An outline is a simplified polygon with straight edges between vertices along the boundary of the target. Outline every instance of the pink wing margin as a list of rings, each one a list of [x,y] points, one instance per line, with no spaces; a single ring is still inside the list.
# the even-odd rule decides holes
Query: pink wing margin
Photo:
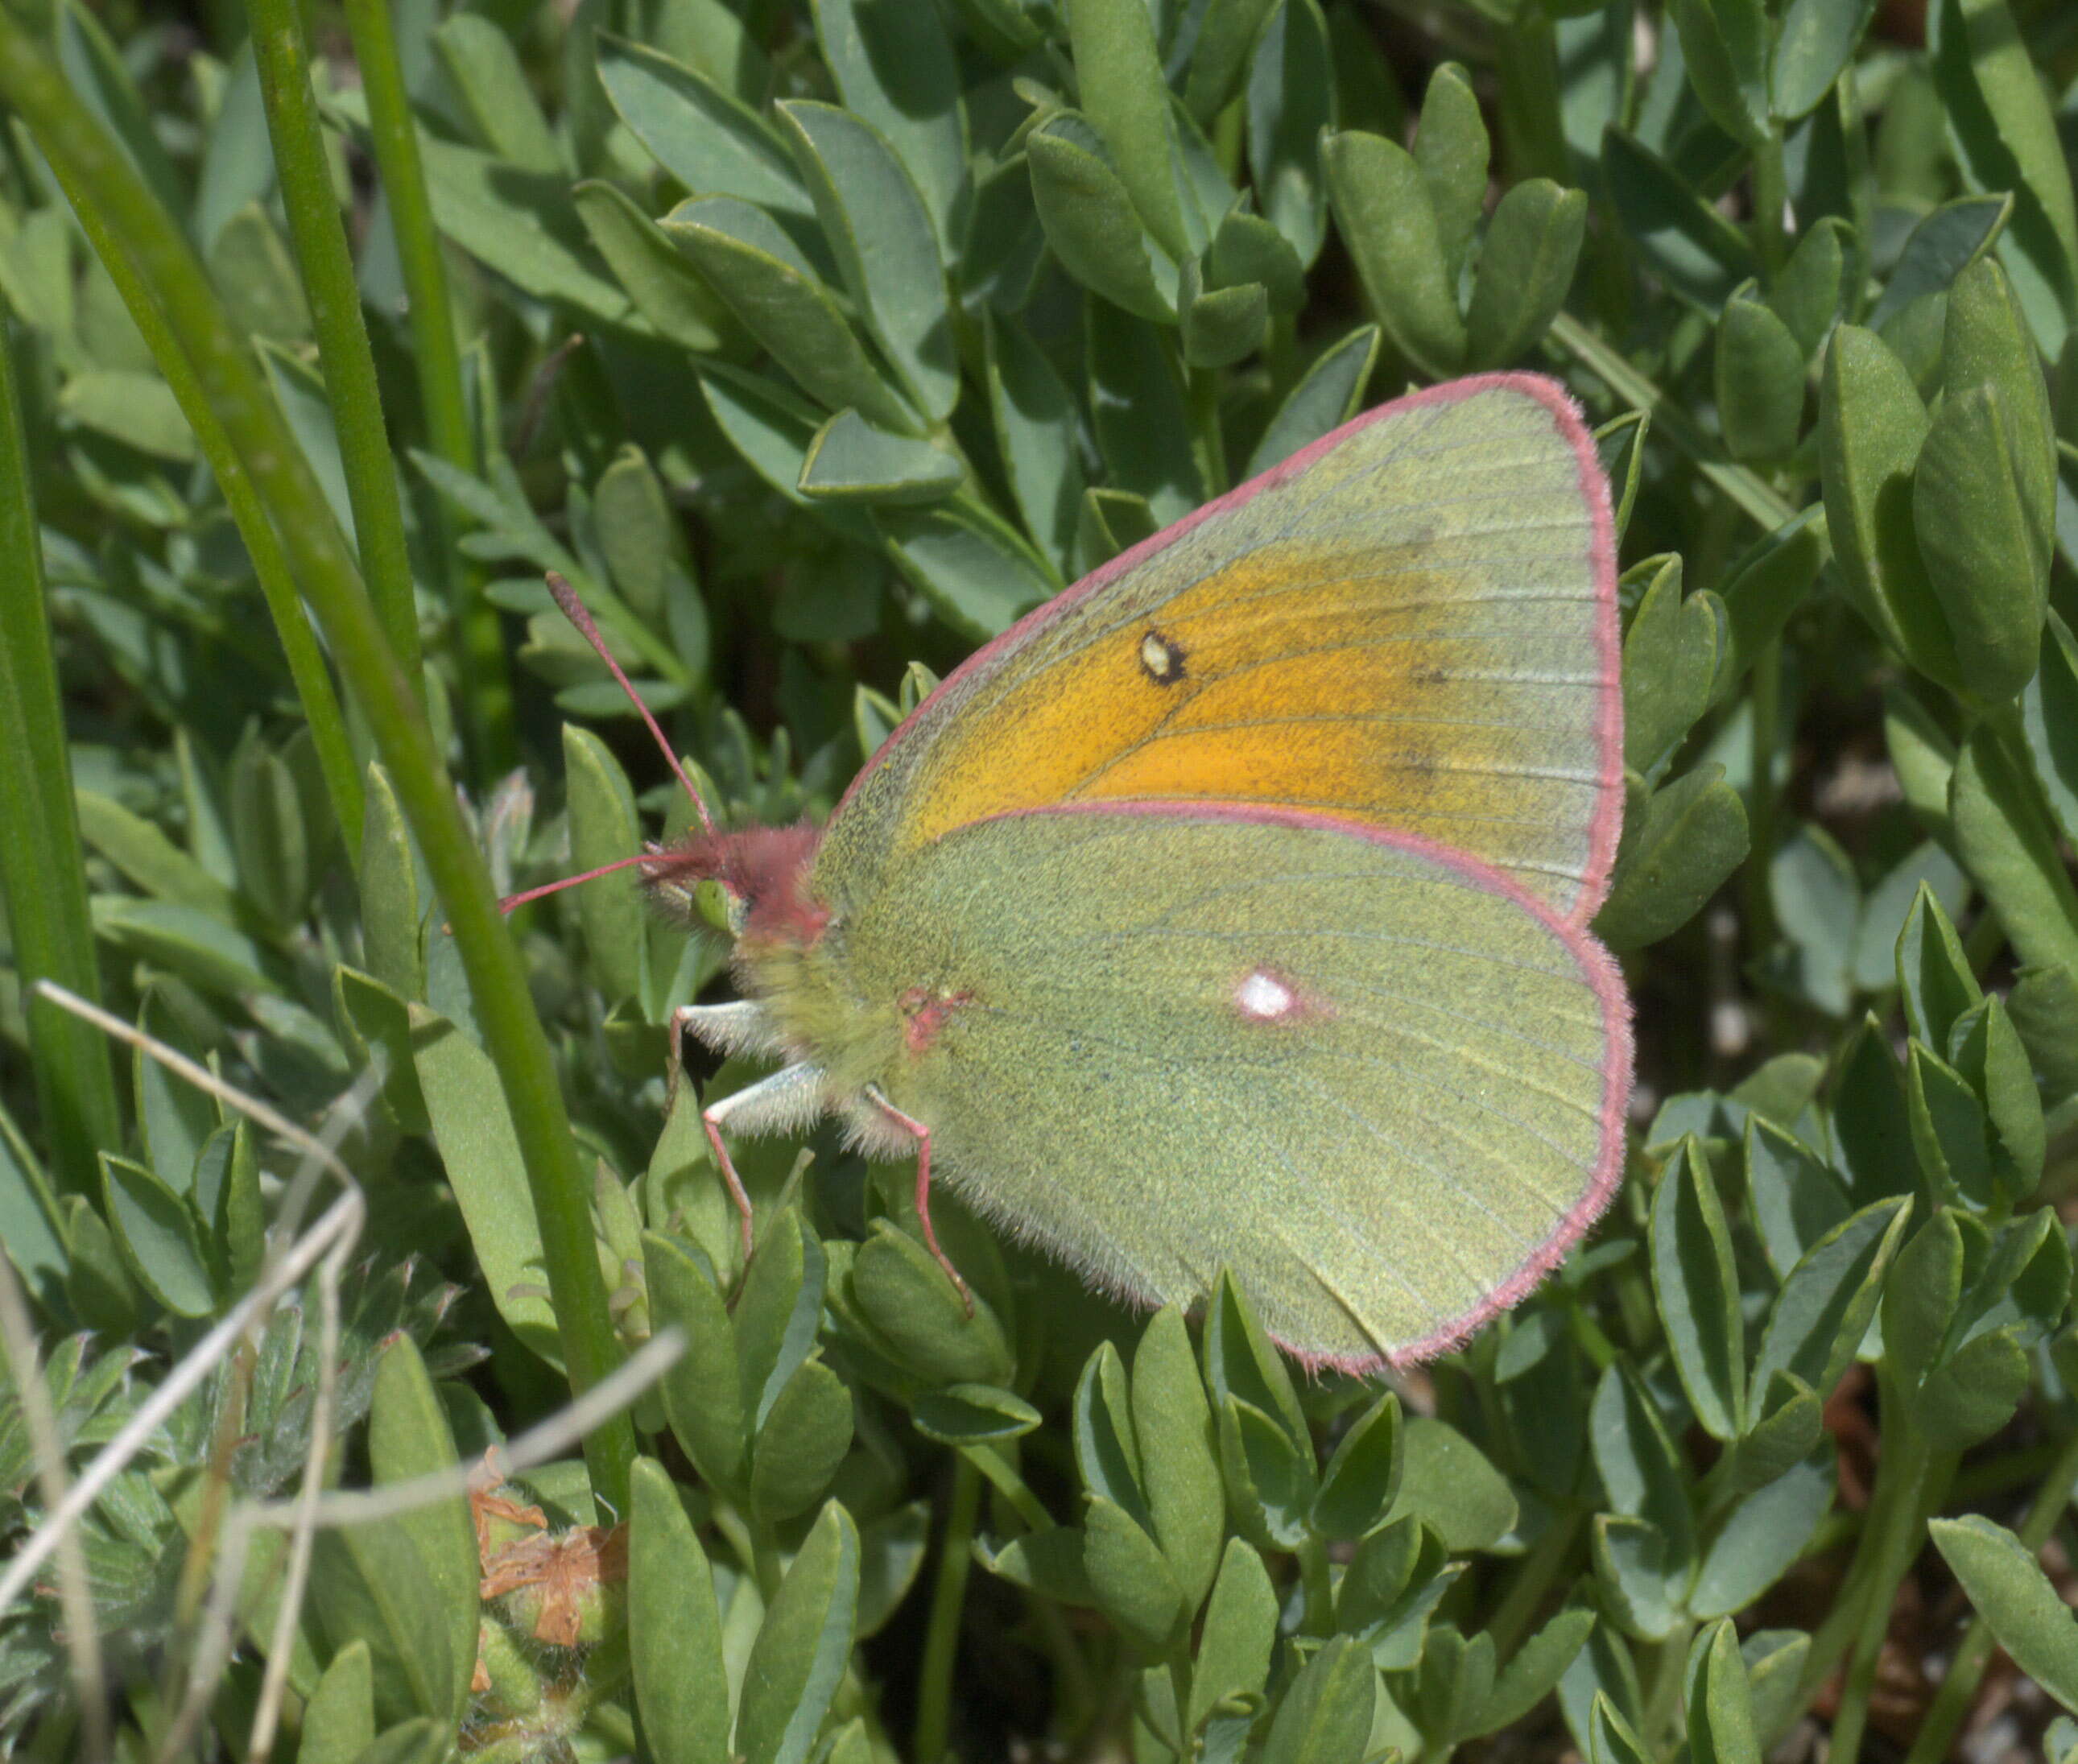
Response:
[[[1567,917],[1575,928],[1586,926],[1605,899],[1621,826],[1623,804],[1623,729],[1614,519],[1607,477],[1579,405],[1560,384],[1546,376],[1519,372],[1472,375],[1408,394],[1366,411],[1266,471],[1120,554],[1023,618],[977,651],[944,680],[887,738],[847,790],[834,812],[841,815],[866,778],[952,696],[987,673],[1051,621],[1173,544],[1199,525],[1304,473],[1312,464],[1376,422],[1421,407],[1451,404],[1490,390],[1511,390],[1543,404],[1573,455],[1592,525],[1589,557],[1595,597],[1596,643],[1602,662],[1596,713],[1600,775],[1580,890]]]

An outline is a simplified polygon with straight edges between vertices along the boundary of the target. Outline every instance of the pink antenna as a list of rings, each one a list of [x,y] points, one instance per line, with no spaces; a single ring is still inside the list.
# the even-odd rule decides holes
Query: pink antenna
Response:
[[[660,854],[652,850],[615,861],[584,873],[562,878],[501,899],[499,904],[501,913],[508,915],[523,905],[590,880],[641,864],[654,862]]]
[[[553,570],[546,572],[546,584],[553,598],[574,627],[595,649],[638,711],[693,804],[703,832],[711,836],[716,831],[707,805],[649,710],[605,644],[591,616],[565,578]],[[553,886],[565,886],[644,859],[636,857]],[[512,903],[533,896],[515,896]]]

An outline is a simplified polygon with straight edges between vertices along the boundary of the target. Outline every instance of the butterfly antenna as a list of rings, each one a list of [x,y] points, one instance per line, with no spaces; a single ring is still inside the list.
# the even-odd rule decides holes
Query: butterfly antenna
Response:
[[[501,913],[507,915],[524,904],[592,879],[647,862],[655,861],[657,853],[653,849],[620,859],[581,874],[567,877],[501,899],[499,904]]]
[[[565,577],[553,569],[546,573],[547,587],[561,611],[598,653],[637,711],[694,805],[703,832],[711,836],[716,831],[707,806],[653,715],[603,640],[592,617]],[[590,873],[587,876],[568,878],[569,883],[581,881],[644,859],[636,857]],[[514,896],[508,907],[532,895]]]

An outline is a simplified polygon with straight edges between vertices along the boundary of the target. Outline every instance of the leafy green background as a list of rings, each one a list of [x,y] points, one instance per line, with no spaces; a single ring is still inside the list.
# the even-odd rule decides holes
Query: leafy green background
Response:
[[[220,5],[190,19],[15,0],[0,10],[0,1236],[40,1364],[12,1324],[0,1426],[0,1533],[23,1546],[52,1503],[316,1215],[294,1151],[29,989],[55,978],[303,1122],[330,1120],[367,1201],[328,1354],[316,1287],[296,1287],[161,1420],[0,1625],[0,1736],[31,1757],[250,1756],[269,1673],[286,1681],[274,1756],[812,1761],[1002,1754],[1310,1761],[1493,1756],[1744,1762],[1823,1736],[1834,1758],[1949,1756],[2001,1645],[2025,1675],[1995,1731],[2063,1758],[2077,1748],[2077,1626],[2058,1590],[2078,1453],[2068,1209],[2078,1174],[2078,15],[2051,0],[581,0],[574,7]],[[1630,1181],[1594,1238],[1515,1315],[1397,1389],[1295,1378],[1225,1284],[1198,1317],[1125,1316],[939,1203],[972,1317],[923,1249],[903,1170],[863,1165],[831,1134],[743,1150],[759,1242],[747,1270],[693,1107],[665,1083],[670,1010],[723,987],[721,951],[654,923],[625,875],[498,920],[495,895],[624,856],[688,812],[619,694],[540,583],[563,572],[730,820],[817,814],[939,673],[1080,573],[1405,386],[1510,365],[1558,373],[1588,408],[1619,502],[1629,813],[1601,935],[1622,957],[1640,1027]],[[685,1347],[657,1386],[471,1513],[458,1495],[319,1534],[305,1596],[280,1630],[281,1532],[228,1562],[227,1514],[294,1487],[327,1403],[328,1475],[379,1486],[482,1460],[669,1325]],[[86,1700],[65,1586],[90,1601],[103,1694]],[[709,1099],[753,1075],[736,1062],[692,1074]]]

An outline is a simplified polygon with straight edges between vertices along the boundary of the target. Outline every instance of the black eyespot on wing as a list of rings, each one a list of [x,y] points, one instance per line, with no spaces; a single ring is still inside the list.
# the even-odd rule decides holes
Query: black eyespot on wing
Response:
[[[1156,628],[1150,628],[1140,637],[1137,653],[1141,670],[1157,685],[1174,686],[1186,678],[1187,653],[1181,645]]]

